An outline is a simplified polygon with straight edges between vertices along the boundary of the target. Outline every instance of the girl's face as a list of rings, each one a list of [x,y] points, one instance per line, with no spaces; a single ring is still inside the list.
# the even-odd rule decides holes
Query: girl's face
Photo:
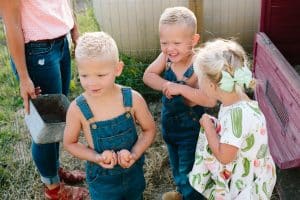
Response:
[[[177,24],[169,25],[165,24],[160,26],[159,35],[160,33],[160,41],[161,51],[174,63],[185,62],[193,52],[193,47],[198,43],[199,39],[199,35],[197,34],[193,34],[186,25],[181,24]]]
[[[92,59],[84,59],[77,61],[78,67],[78,71],[81,84],[86,93],[92,96],[100,96],[104,94],[110,90],[114,85],[115,79],[115,77],[120,75],[122,71],[123,66],[123,62],[117,62],[107,59],[100,60]]]

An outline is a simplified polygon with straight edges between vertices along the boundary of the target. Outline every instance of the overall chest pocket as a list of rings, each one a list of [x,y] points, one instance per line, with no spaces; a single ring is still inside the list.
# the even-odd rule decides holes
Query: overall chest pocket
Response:
[[[119,151],[123,149],[126,149],[130,151],[132,147],[135,143],[137,139],[137,135],[135,130],[132,128],[131,128],[112,136],[101,138],[100,137],[97,141],[99,146],[100,151],[109,150]]]

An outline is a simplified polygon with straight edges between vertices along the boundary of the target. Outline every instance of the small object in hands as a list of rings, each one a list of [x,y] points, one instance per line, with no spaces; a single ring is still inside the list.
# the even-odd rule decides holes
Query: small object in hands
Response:
[[[219,133],[221,130],[221,125],[217,118],[216,118],[212,116],[211,117],[210,116],[211,120],[214,124],[216,131],[216,133]]]
[[[48,94],[44,95],[40,95],[35,99],[30,100],[30,113],[25,115],[25,121],[34,142],[40,144],[51,143],[61,141],[63,138],[63,134],[65,125],[66,117],[66,113],[70,103],[68,99],[65,95],[61,94]]]

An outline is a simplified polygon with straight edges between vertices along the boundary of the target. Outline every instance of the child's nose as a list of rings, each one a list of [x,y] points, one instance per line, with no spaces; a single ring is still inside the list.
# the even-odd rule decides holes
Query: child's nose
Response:
[[[167,47],[167,51],[173,51],[175,49],[175,45],[173,44],[169,44]]]
[[[87,83],[90,87],[91,86],[95,85],[95,81],[96,82],[93,78],[89,78],[91,79],[88,79]]]

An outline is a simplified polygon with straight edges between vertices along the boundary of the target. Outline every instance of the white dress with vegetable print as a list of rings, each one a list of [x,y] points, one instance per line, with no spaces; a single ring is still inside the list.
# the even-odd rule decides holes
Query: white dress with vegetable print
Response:
[[[195,160],[193,168],[189,175],[189,180],[192,186],[199,192],[209,199],[228,199],[251,200],[270,199],[276,180],[276,175],[274,162],[270,154],[268,146],[268,140],[265,117],[260,110],[256,101],[241,101],[229,106],[221,106],[218,118],[221,128],[219,133],[220,137],[220,142],[234,146],[239,147],[236,160],[226,165],[220,163],[211,152],[203,129],[199,132],[199,137],[195,154]]]

